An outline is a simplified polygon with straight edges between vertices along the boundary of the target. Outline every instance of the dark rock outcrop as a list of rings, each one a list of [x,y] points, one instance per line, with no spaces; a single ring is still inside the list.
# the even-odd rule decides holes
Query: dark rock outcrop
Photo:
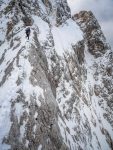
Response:
[[[96,57],[102,56],[102,54],[105,54],[106,50],[110,48],[109,47],[104,36],[102,30],[101,32],[101,28],[97,20],[91,11],[87,12],[88,11],[82,11],[78,14],[76,14],[71,18],[76,21],[82,30],[84,34],[85,39],[87,43],[88,49],[92,55],[93,54]]]

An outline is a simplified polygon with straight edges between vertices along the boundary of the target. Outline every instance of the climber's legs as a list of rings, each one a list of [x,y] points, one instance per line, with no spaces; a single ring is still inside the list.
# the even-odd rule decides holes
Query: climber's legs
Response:
[[[29,34],[26,34],[26,35],[29,41]]]

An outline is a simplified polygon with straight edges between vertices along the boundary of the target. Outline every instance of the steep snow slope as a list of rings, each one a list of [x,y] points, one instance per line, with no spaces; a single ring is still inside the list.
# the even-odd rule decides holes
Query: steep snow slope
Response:
[[[65,54],[65,51],[72,51],[72,44],[74,44],[78,42],[78,41],[83,39],[83,35],[80,29],[72,19],[70,19],[66,21],[65,24],[59,27],[53,26],[52,31],[53,37],[55,44],[55,50],[57,51],[58,55],[64,56],[63,55],[64,52]]]
[[[42,0],[34,1],[36,0],[30,1],[29,0],[21,1],[8,0],[1,3],[0,30],[1,35],[0,38],[0,150],[7,150],[9,149],[14,150],[42,150],[68,150],[82,149],[88,150],[92,149],[97,150],[109,150],[113,148],[113,108],[112,104],[113,92],[112,67],[112,52],[105,38],[97,21],[91,12],[81,12],[71,18],[70,10],[65,0],[49,1]],[[25,33],[25,29],[27,26],[31,27],[30,41],[27,41]]]

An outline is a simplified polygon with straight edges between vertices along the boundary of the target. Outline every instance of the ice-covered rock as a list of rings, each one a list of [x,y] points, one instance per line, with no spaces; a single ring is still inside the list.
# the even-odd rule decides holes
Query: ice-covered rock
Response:
[[[98,150],[113,150],[113,83],[112,70],[113,58],[112,52],[102,32],[98,22],[91,12],[83,11],[76,14],[71,18],[71,14],[70,9],[67,4],[66,0],[23,0],[5,0],[0,2],[0,66],[0,150],[42,150]],[[31,29],[30,40],[26,40],[25,30],[28,25]]]

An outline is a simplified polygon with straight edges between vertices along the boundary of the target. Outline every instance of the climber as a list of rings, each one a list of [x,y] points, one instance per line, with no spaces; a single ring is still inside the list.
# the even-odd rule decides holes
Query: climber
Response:
[[[30,32],[30,28],[29,26],[26,30],[26,36],[28,39],[29,41]]]

